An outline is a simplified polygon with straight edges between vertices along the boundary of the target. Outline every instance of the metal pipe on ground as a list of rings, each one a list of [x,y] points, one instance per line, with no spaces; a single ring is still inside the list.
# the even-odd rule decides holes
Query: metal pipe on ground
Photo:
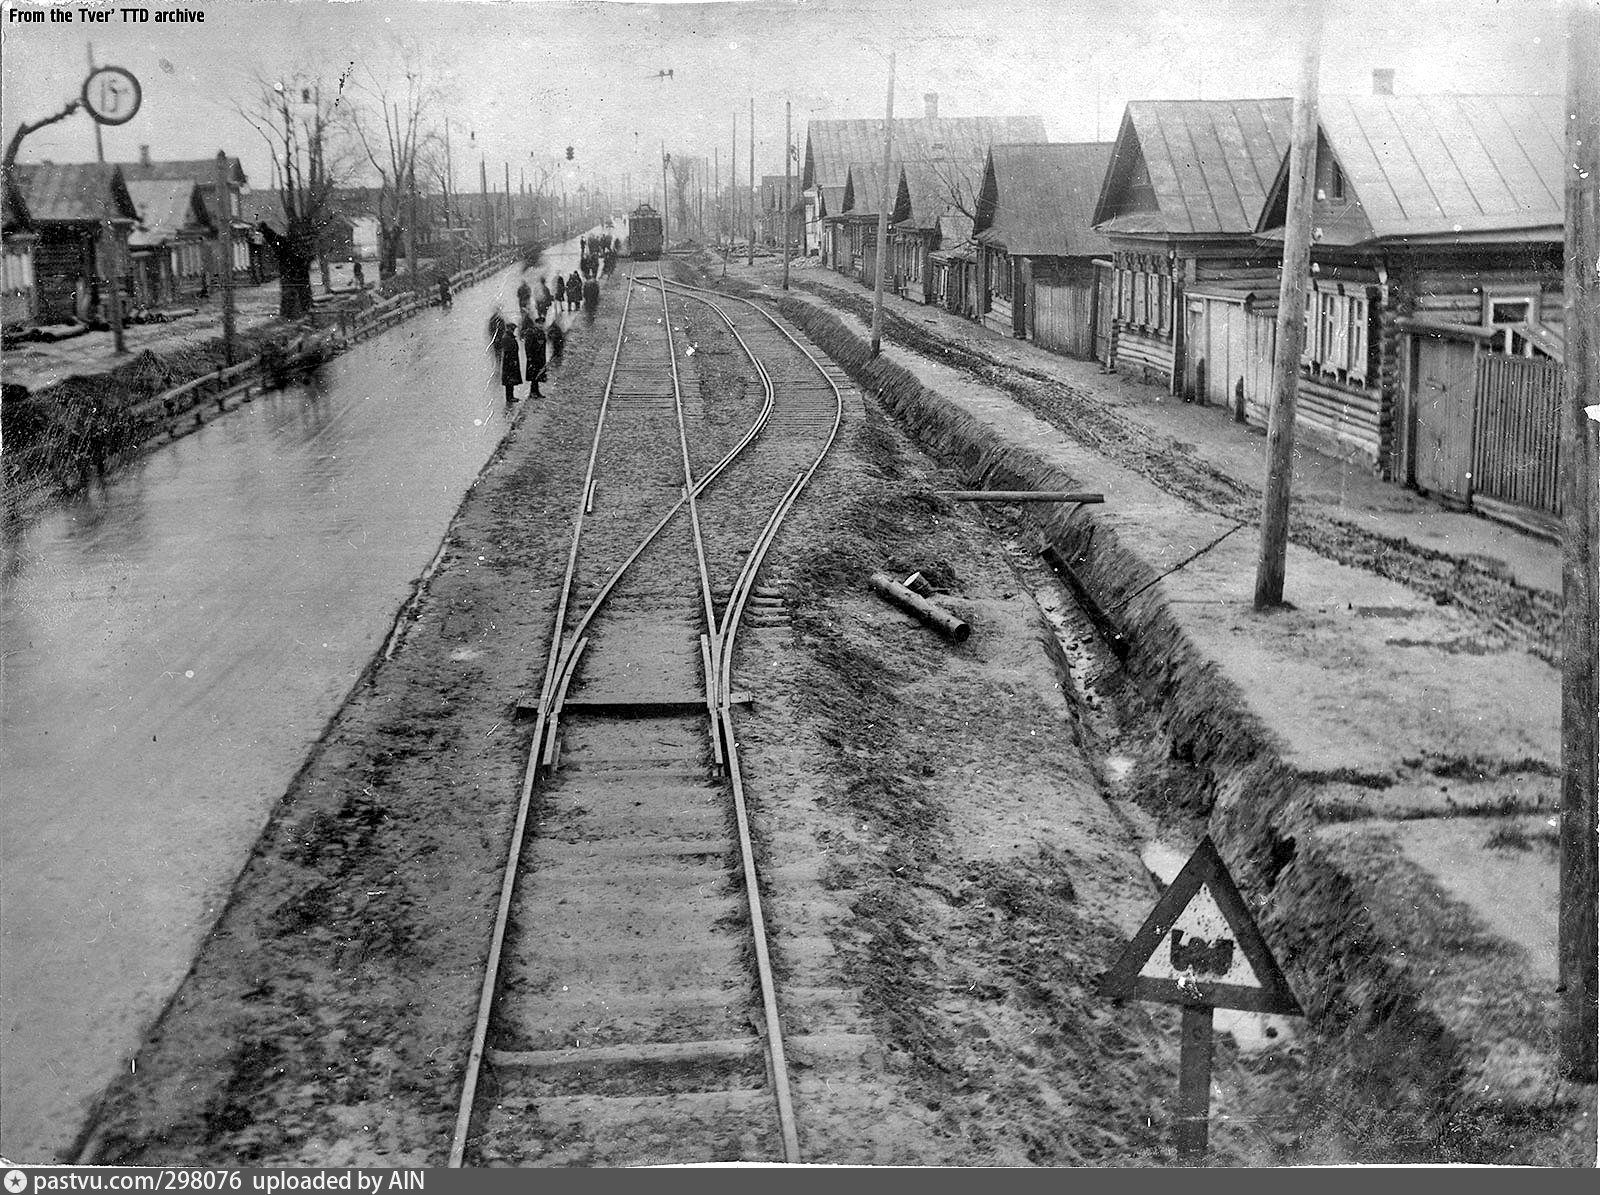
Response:
[[[874,572],[869,579],[870,586],[896,605],[957,643],[964,642],[970,635],[969,624],[921,597],[908,588],[882,572]]]
[[[1099,504],[1105,501],[1103,493],[1056,491],[946,490],[937,493],[954,501],[991,502],[1057,502]]]

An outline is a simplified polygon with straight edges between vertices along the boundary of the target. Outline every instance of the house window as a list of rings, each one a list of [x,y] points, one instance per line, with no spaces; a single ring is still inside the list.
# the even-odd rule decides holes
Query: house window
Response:
[[[1115,271],[1116,292],[1115,299],[1118,318],[1126,324],[1163,332],[1171,326],[1172,277],[1168,274],[1151,268],[1144,259],[1129,257],[1130,264]]]
[[[0,283],[6,293],[20,293],[33,289],[31,257],[26,251],[14,251],[8,248],[3,255],[3,278]]]
[[[1342,201],[1345,197],[1345,178],[1340,164],[1335,161],[1331,163],[1330,194],[1333,199]]]
[[[1492,295],[1485,294],[1484,325],[1497,330],[1490,344],[1491,350],[1505,354],[1532,357],[1535,346],[1526,334],[1527,326],[1537,319],[1538,303],[1535,297],[1523,295],[1519,296]]]
[[[1302,351],[1302,361],[1313,373],[1334,376],[1337,380],[1365,386],[1368,363],[1370,305],[1364,294],[1350,294],[1335,288],[1327,290],[1315,289],[1307,291],[1305,306],[1305,340]]]

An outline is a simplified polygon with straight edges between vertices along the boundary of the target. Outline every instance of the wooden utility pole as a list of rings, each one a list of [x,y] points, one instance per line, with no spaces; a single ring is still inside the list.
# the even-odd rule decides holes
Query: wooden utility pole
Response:
[[[783,262],[782,289],[786,291],[789,287],[790,255],[791,176],[791,146],[792,126],[791,103],[786,100],[785,139],[784,149],[785,177],[781,221],[783,244]]]
[[[419,273],[417,239],[417,193],[414,167],[408,169],[407,179],[408,185],[407,248],[411,290],[415,291],[419,289]]]
[[[480,157],[480,180],[483,220],[483,249],[485,257],[489,256],[492,252],[492,221],[489,192],[486,171],[486,159]]]
[[[1300,78],[1293,106],[1287,204],[1268,436],[1269,468],[1265,486],[1254,607],[1258,612],[1282,604],[1289,508],[1293,470],[1294,426],[1301,355],[1305,332],[1304,299],[1308,283],[1315,159],[1320,38],[1323,15],[1321,0],[1309,0]]]
[[[216,157],[216,183],[217,202],[215,206],[219,221],[217,236],[220,263],[219,278],[222,296],[224,360],[227,365],[234,364],[235,304],[232,264],[232,216],[231,193],[227,155],[220,148]]]
[[[753,266],[753,251],[756,232],[756,208],[755,195],[757,190],[755,185],[756,173],[754,124],[755,106],[753,96],[750,101],[749,152],[749,163],[750,167],[749,184],[751,194],[749,224],[749,238],[747,244],[747,266]]]
[[[1558,940],[1560,1015],[1559,1065],[1563,1076],[1581,1083],[1595,1082],[1597,1022],[1597,799],[1600,727],[1600,688],[1597,684],[1597,618],[1597,572],[1600,568],[1600,424],[1585,409],[1600,402],[1600,91],[1600,6],[1593,0],[1569,0],[1565,209],[1565,398],[1560,462],[1563,505],[1562,795]]]
[[[662,141],[661,146],[661,163],[663,194],[663,199],[661,216],[662,220],[662,255],[666,253],[669,242],[669,222],[668,157]]]
[[[509,183],[509,161],[504,163],[505,195],[505,243],[508,248],[512,246],[515,238],[513,222],[512,201]]]
[[[875,266],[874,292],[871,325],[870,357],[875,358],[880,354],[882,317],[883,279],[887,239],[887,228],[890,200],[889,194],[892,157],[893,103],[895,56],[891,51],[889,59],[889,78],[886,117],[883,181],[880,196],[880,209],[877,233],[877,258]]]
[[[725,278],[728,259],[733,250],[733,243],[738,225],[739,210],[737,188],[737,113],[733,115],[730,160],[730,202],[731,208],[729,230],[729,245],[723,256],[723,275]]]

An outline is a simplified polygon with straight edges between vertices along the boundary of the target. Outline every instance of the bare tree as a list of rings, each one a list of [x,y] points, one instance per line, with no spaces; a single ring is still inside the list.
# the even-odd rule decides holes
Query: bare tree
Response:
[[[425,181],[428,172],[425,157],[436,136],[424,127],[424,114],[441,108],[442,90],[426,78],[416,50],[403,48],[400,55],[405,85],[388,83],[369,67],[367,83],[360,87],[369,103],[349,106],[351,127],[367,161],[378,176],[377,214],[380,227],[379,275],[392,276],[404,244],[409,217],[409,191],[420,173]]]
[[[670,167],[673,189],[675,193],[677,213],[674,226],[679,230],[679,236],[686,236],[689,228],[688,203],[688,187],[693,177],[695,160],[687,155],[673,154],[671,160]]]
[[[348,158],[337,143],[337,98],[326,98],[321,77],[296,76],[288,80],[269,81],[257,76],[259,94],[253,104],[235,109],[268,144],[284,212],[286,232],[273,238],[281,273],[280,315],[297,319],[312,311],[311,268],[326,235],[332,212],[330,199],[335,186],[348,171]]]

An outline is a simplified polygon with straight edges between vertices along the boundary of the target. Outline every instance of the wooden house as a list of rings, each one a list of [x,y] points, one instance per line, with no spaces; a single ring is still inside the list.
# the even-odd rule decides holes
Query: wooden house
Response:
[[[3,267],[0,271],[0,322],[9,328],[32,323],[35,314],[34,247],[38,239],[24,200],[11,175],[8,171],[0,181],[0,247],[3,251]]]
[[[278,278],[280,274],[277,246],[286,235],[287,225],[280,192],[276,190],[253,190],[241,196],[240,215],[245,230],[244,238],[249,254],[249,276],[251,281],[259,284]]]
[[[157,306],[181,297],[200,295],[208,289],[207,244],[216,236],[212,220],[192,179],[165,181],[130,181],[127,188],[139,214],[140,226],[129,235],[135,301],[141,305]]]
[[[1185,296],[1204,287],[1275,288],[1281,255],[1254,237],[1267,192],[1288,150],[1292,101],[1283,98],[1208,101],[1135,101],[1127,105],[1094,211],[1093,224],[1110,242],[1113,317],[1109,365],[1181,392],[1185,384]]]
[[[854,278],[868,286],[875,286],[875,268],[877,260],[877,230],[884,192],[882,162],[859,162],[851,164],[847,172],[840,213],[825,220],[831,247],[830,256],[833,268]],[[892,193],[889,221],[891,225],[909,215],[908,209],[898,206],[901,194],[898,190]]]
[[[1361,453],[1383,475],[1455,502],[1494,512],[1509,507],[1552,514],[1556,511],[1557,410],[1562,342],[1564,108],[1560,97],[1379,95],[1323,99],[1314,180],[1312,275],[1296,422],[1336,448]],[[1258,223],[1264,240],[1281,247],[1288,184],[1285,158]],[[1247,416],[1265,422],[1269,392],[1246,385]]]
[[[128,182],[191,182],[197,189],[213,230],[208,265],[214,283],[221,263],[215,259],[219,219],[229,219],[232,235],[232,268],[235,278],[245,282],[251,279],[252,273],[248,224],[243,218],[243,196],[249,192],[248,179],[238,157],[226,156],[227,197],[225,207],[218,205],[218,164],[216,158],[169,160],[152,160],[148,146],[140,146],[140,161],[118,164]]]
[[[1036,116],[998,117],[939,117],[937,94],[925,94],[923,116],[894,119],[891,176],[905,163],[926,163],[943,173],[961,211],[971,212],[987,147],[993,143],[1044,140],[1043,122]],[[841,214],[842,190],[852,163],[883,163],[886,129],[883,118],[812,121],[808,124],[804,159],[799,184],[804,213],[808,251],[820,252],[826,261],[830,251],[824,219]]]
[[[130,284],[127,256],[127,238],[137,223],[137,213],[120,169],[109,163],[43,164],[11,166],[16,192],[38,239],[33,243],[34,319],[46,323],[98,318],[105,290],[113,283],[126,295]]]
[[[1097,303],[1095,260],[1110,256],[1110,242],[1091,225],[1094,209],[1111,155],[1111,143],[1036,143],[993,146],[988,153],[974,221],[985,322],[1015,337],[1035,340],[1045,347],[1083,357],[1093,357]]]

